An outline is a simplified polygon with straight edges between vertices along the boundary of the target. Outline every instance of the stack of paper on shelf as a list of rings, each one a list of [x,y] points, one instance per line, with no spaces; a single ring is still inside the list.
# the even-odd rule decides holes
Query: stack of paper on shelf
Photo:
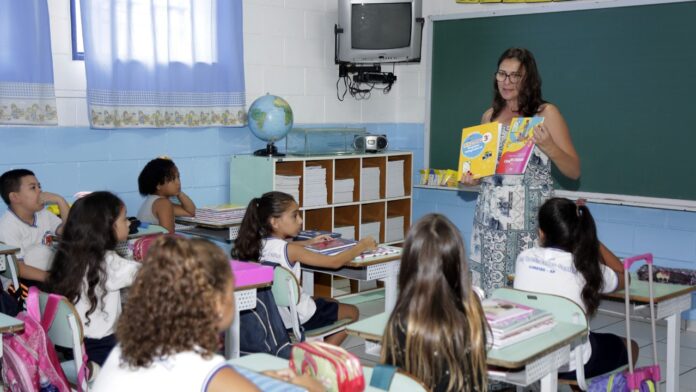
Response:
[[[334,204],[341,203],[346,203],[353,202],[354,180],[353,178],[348,178],[346,179],[336,179],[334,182]]]
[[[385,242],[390,242],[399,241],[403,240],[404,236],[404,216],[396,216],[387,218],[386,227]]]
[[[327,204],[326,168],[319,166],[307,166],[305,172],[305,179],[304,206],[322,206]]]
[[[495,349],[502,348],[523,341],[553,329],[556,324],[552,314],[547,311],[500,299],[485,299],[482,303],[486,318],[491,328],[492,337],[488,335],[488,339],[492,339],[492,347]]]
[[[361,200],[372,200],[380,198],[380,167],[363,167],[362,170],[361,193]]]
[[[315,252],[327,255],[333,255],[344,251],[354,246],[357,242],[354,240],[342,238],[335,238],[328,241],[323,241],[315,243],[310,245],[306,245],[305,248]]]
[[[298,204],[300,202],[299,197],[299,191],[301,176],[294,176],[276,175],[275,178],[276,187],[275,187],[277,191],[283,192],[291,195]]]
[[[386,197],[400,197],[405,195],[404,186],[404,160],[396,160],[387,162]]]
[[[381,223],[378,221],[375,222],[365,222],[360,225],[360,238],[365,238],[368,236],[372,236],[379,243]]]
[[[354,238],[355,236],[355,226],[344,226],[340,227],[335,227],[333,232],[341,234],[342,239],[343,238]]]

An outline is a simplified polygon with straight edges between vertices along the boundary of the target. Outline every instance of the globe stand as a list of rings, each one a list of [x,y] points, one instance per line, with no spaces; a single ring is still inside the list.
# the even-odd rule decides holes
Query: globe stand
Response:
[[[267,144],[266,148],[259,149],[254,152],[254,156],[268,156],[281,157],[286,155],[287,154],[279,153],[277,149],[273,142],[271,142]]]

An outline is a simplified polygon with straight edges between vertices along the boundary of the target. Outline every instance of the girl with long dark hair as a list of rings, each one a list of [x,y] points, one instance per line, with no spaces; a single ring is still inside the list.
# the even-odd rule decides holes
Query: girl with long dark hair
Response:
[[[594,219],[583,202],[577,203],[564,198],[551,198],[541,206],[538,217],[540,247],[531,248],[519,254],[516,262],[514,288],[524,290],[558,295],[569,299],[581,306],[590,317],[595,314],[599,305],[601,294],[623,288],[623,266],[616,256],[603,246],[598,239]],[[582,350],[585,374],[589,378],[611,371],[628,363],[626,340],[616,335],[590,332],[588,340],[584,345],[576,348]],[[558,376],[560,377],[574,379],[575,361],[570,361],[567,373]],[[634,363],[637,358],[638,346],[633,342]]]
[[[121,304],[120,289],[130,286],[141,264],[120,257],[114,250],[117,243],[126,240],[129,232],[129,222],[126,217],[126,207],[120,199],[110,192],[101,191],[92,193],[76,201],[64,226],[63,233],[46,283],[48,291],[63,295],[75,305],[84,326],[85,346],[90,361],[102,364],[116,343],[114,334],[116,323],[121,312]]]

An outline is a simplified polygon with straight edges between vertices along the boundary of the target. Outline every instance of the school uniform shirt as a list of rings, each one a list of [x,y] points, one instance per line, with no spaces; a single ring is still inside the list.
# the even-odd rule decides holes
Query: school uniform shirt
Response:
[[[559,249],[535,247],[524,251],[518,255],[515,268],[514,288],[528,291],[558,295],[571,300],[576,303],[586,312],[586,308],[580,294],[585,285],[585,280],[581,273],[576,270],[573,263],[573,254]],[[604,283],[602,293],[608,293],[616,290],[618,283],[618,278],[615,272],[600,262],[601,271]],[[588,340],[583,346],[579,347],[582,351],[583,363],[587,363],[592,353]],[[575,371],[575,361],[570,361],[567,367],[563,367],[558,371]],[[572,352],[571,359],[576,355]]]
[[[138,220],[146,223],[159,225],[159,221],[157,217],[153,214],[152,207],[155,201],[162,197],[161,196],[155,195],[148,195],[138,211],[137,216]]]
[[[107,251],[105,255],[106,271],[106,281],[105,285],[106,293],[103,299],[98,303],[96,308],[89,316],[89,324],[86,314],[90,307],[90,302],[87,296],[87,285],[86,276],[83,282],[83,286],[80,299],[75,305],[84,326],[84,336],[93,339],[100,339],[115,332],[115,326],[122,309],[121,301],[120,290],[131,285],[141,264],[134,261],[123,258],[114,251]],[[98,302],[100,300],[102,292],[98,285],[95,292]]]
[[[19,247],[20,251],[17,255],[19,259],[23,259],[24,263],[33,267],[46,271],[50,269],[54,252],[45,242],[45,237],[49,234],[53,234],[62,223],[61,219],[54,214],[46,210],[42,210],[34,214],[34,223],[30,225],[20,219],[15,213],[8,209],[0,218],[0,241],[8,245]]]
[[[97,392],[115,392],[126,391],[130,392],[147,391],[206,391],[209,383],[215,374],[221,369],[228,366],[222,356],[215,354],[208,360],[195,351],[186,351],[164,357],[156,360],[147,368],[132,368],[127,365],[121,365],[123,355],[119,344],[112,351],[101,369],[93,385],[90,390]]]
[[[263,240],[260,261],[265,261],[275,263],[292,271],[296,278],[300,281],[301,273],[301,266],[299,261],[291,263],[288,259],[287,251],[288,241],[276,238],[270,237]],[[299,304],[297,306],[297,310],[301,325],[311,318],[316,311],[316,305],[313,299],[302,289],[301,291]],[[292,328],[292,318],[289,308],[279,306],[278,308],[286,328]]]

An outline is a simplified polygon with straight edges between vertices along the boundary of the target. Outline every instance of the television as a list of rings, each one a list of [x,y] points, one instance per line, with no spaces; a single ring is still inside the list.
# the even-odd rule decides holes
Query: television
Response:
[[[338,0],[338,23],[335,30],[336,36],[336,63],[377,63],[420,62],[421,42],[423,25],[422,10],[422,0]]]

